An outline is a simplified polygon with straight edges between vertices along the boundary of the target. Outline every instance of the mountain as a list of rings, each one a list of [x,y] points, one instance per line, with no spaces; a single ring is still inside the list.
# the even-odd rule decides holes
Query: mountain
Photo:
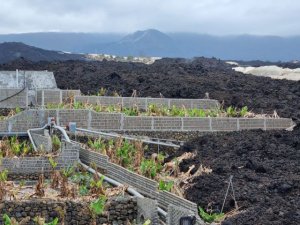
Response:
[[[5,43],[0,44],[0,63],[4,63],[15,60],[19,58],[25,58],[28,60],[36,62],[37,61],[55,61],[78,60],[82,60],[85,58],[83,55],[75,54],[71,54],[62,52],[45,50],[40,48],[38,48],[31,46],[18,42],[3,42]]]
[[[180,52],[178,47],[172,38],[165,34],[157,30],[151,29],[143,31],[138,31],[132,34],[127,35],[120,40],[116,42],[107,45],[103,47],[102,51],[106,53],[124,56],[155,56],[172,57],[176,57],[180,56]]]
[[[105,44],[113,42],[118,41],[124,36],[124,34],[102,33],[75,33],[53,32],[39,32],[37,33],[32,33],[10,34],[0,34],[0,42],[21,42],[33,46],[49,50],[53,50],[70,52],[83,53],[93,53],[100,52],[96,49],[102,44]]]
[[[150,28],[149,30],[139,31],[127,35],[106,33],[101,34],[91,33],[57,33],[53,32],[43,33],[14,34],[6,35],[0,35],[0,42],[7,41],[15,41],[50,50],[75,52],[78,53],[84,53],[113,54],[123,56],[147,56],[170,57],[177,57],[190,58],[199,56],[214,57],[226,60],[238,60],[249,61],[253,60],[272,61],[287,61],[300,60],[300,36],[289,37],[245,35],[217,36],[193,33],[164,33]]]

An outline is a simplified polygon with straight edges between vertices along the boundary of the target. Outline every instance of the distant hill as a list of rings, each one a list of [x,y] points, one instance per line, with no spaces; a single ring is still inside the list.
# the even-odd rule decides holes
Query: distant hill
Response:
[[[5,42],[1,44],[0,45],[0,63],[4,63],[15,60],[20,58],[24,58],[28,60],[36,62],[37,61],[53,61],[80,60],[84,59],[86,58],[82,55],[76,54],[72,54],[56,51],[51,51],[38,48],[31,46],[18,42]]]
[[[124,56],[153,56],[176,57],[181,57],[180,51],[176,43],[172,38],[165,34],[159,31],[152,29],[142,31],[138,31],[132,34],[127,35],[120,40],[107,45],[102,47],[102,51],[106,53]]]
[[[229,36],[216,36],[192,33],[163,33],[157,30],[149,29],[150,30],[139,31],[129,34],[118,34],[102,33],[98,34],[92,33],[56,33],[54,32],[0,35],[0,42],[9,41],[15,41],[50,50],[64,51],[80,53],[86,53],[113,54],[123,56],[146,56],[169,57],[178,57],[189,58],[201,56],[208,57],[214,57],[226,60],[240,60],[249,61],[253,60],[272,61],[287,61],[300,60],[300,36],[290,37],[264,36],[243,35]]]

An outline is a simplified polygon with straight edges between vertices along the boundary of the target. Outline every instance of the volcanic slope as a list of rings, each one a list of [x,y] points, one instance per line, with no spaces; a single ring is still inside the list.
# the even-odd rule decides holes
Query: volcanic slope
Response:
[[[24,60],[20,60],[5,64],[0,65],[1,70],[15,69],[46,70],[53,71],[59,88],[66,89],[80,89],[84,94],[95,93],[102,87],[107,88],[109,92],[116,91],[123,96],[130,96],[133,89],[137,90],[139,96],[146,96],[159,97],[161,92],[164,97],[181,98],[203,98],[208,91],[210,97],[218,100],[224,102],[225,106],[233,105],[237,107],[248,106],[249,110],[259,113],[272,113],[276,109],[280,117],[291,117],[298,120],[300,117],[300,81],[276,80],[265,77],[259,77],[251,75],[246,75],[233,71],[230,66],[223,61],[215,59],[197,58],[193,60],[177,59],[170,59],[166,58],[149,65],[138,63],[108,62],[110,61],[96,62],[73,61],[59,62],[39,62],[35,63]]]

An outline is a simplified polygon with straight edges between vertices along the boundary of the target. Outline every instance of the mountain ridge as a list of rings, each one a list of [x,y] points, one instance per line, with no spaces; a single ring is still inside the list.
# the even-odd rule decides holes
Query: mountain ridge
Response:
[[[19,42],[3,42],[5,43],[0,43],[0,63],[5,63],[16,60],[21,58],[25,58],[33,62],[44,61],[56,61],[77,60],[83,60],[86,58],[82,55],[65,53],[60,51],[54,51],[46,50],[32,46]]]
[[[226,60],[237,60],[250,61],[254,60],[271,61],[291,61],[300,59],[300,36],[286,37],[272,36],[243,35],[215,36],[206,34],[188,33],[180,32],[166,33],[153,29],[149,29],[128,34],[104,33],[50,33],[36,33],[0,35],[0,42],[7,41],[20,41],[26,44],[49,50],[64,51],[79,53],[87,53],[110,54],[125,56],[143,56],[172,57],[191,58],[200,56],[209,57],[214,57]]]

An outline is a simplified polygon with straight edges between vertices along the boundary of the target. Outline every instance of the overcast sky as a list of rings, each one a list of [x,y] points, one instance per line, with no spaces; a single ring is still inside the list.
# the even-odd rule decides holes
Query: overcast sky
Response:
[[[220,35],[229,34],[241,34],[278,35],[283,36],[296,35],[300,35],[300,0],[0,0],[0,33],[15,33],[49,31],[74,32],[110,32],[127,33],[143,29],[154,28],[166,32],[188,32],[214,34]]]

